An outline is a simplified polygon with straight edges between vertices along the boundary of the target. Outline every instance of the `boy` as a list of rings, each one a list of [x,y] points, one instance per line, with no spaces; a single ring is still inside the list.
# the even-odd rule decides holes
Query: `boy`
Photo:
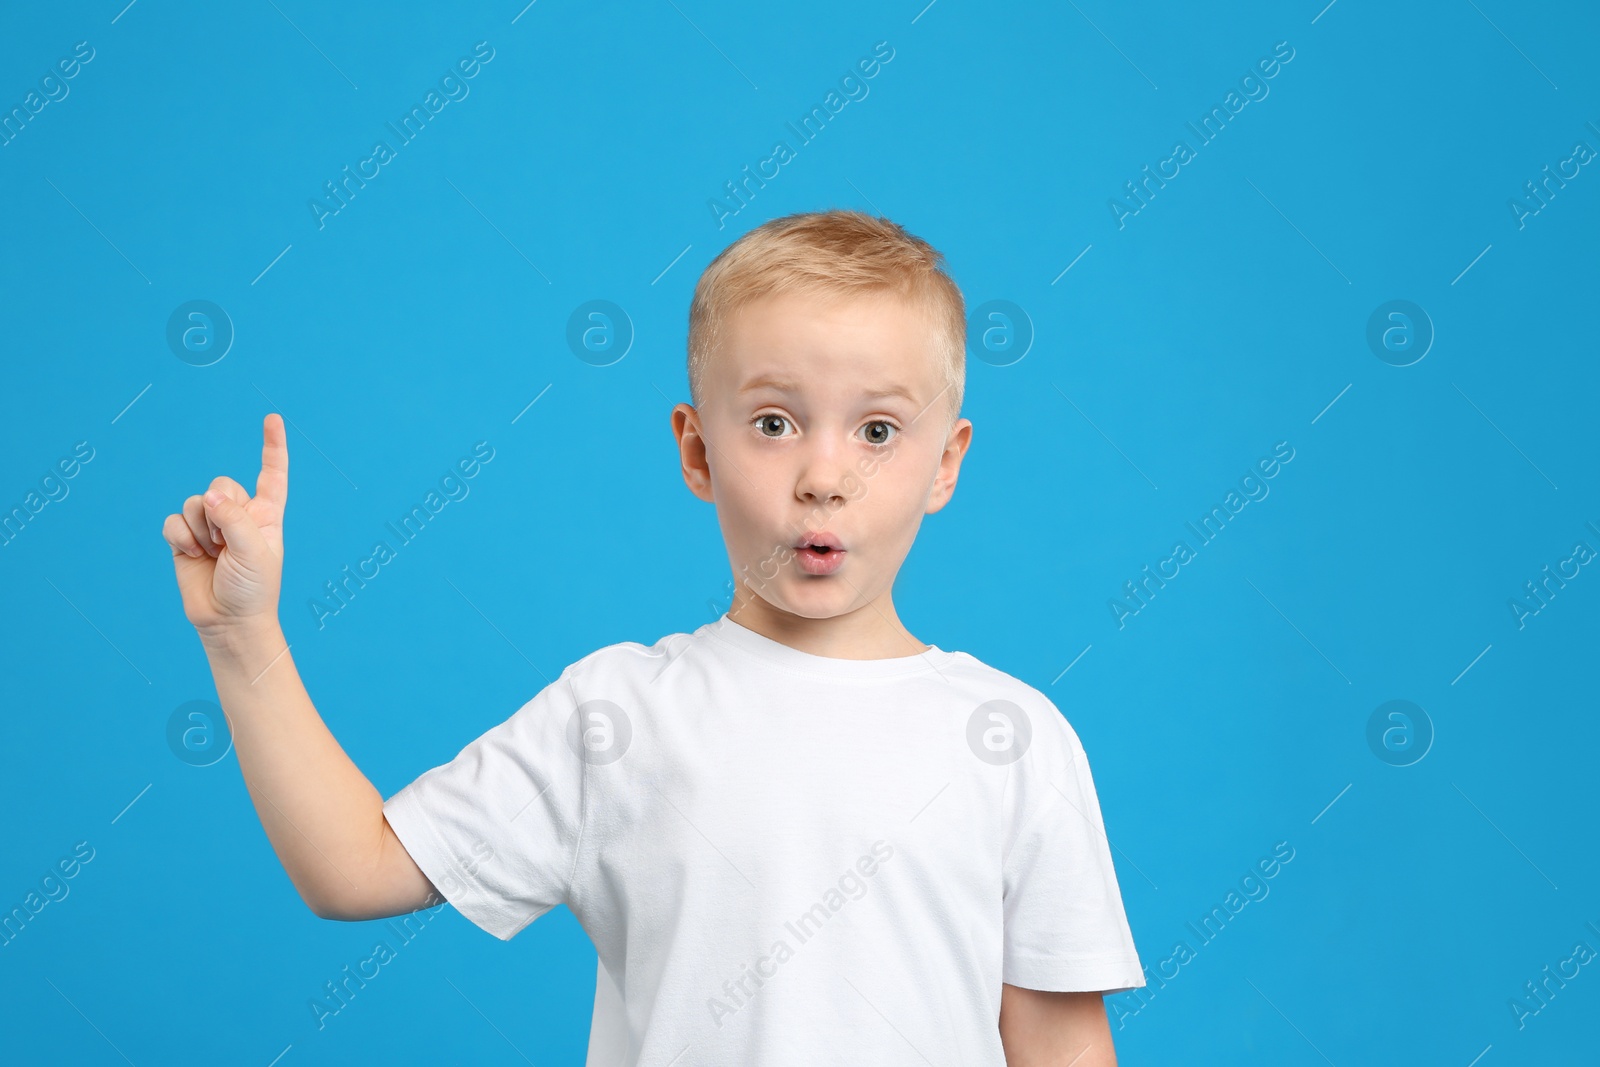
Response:
[[[591,936],[599,958],[589,1065],[936,1064],[1115,1065],[1102,995],[1143,985],[1087,760],[1075,732],[1043,693],[969,655],[922,643],[897,618],[890,593],[922,519],[949,502],[972,429],[959,415],[964,370],[965,306],[937,251],[889,221],[843,210],[774,219],[734,242],[701,275],[689,314],[689,403],[670,413],[689,490],[715,506],[737,585],[730,611],[693,632],[607,646],[577,661],[509,718],[384,802],[328,733],[299,681],[276,617],[288,462],[282,419],[268,414],[256,497],[225,476],[165,520],[187,616],[201,635],[255,807],[289,877],[317,916],[360,921],[410,912],[443,899],[501,940],[564,902]]]

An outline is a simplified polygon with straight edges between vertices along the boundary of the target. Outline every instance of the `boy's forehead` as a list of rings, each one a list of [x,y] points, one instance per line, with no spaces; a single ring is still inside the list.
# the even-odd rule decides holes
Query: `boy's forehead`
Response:
[[[852,391],[869,398],[897,395],[913,400],[926,391],[936,373],[931,330],[924,314],[901,298],[877,295],[826,298],[797,294],[762,297],[735,311],[724,334],[724,343],[712,362],[711,372],[739,399],[761,390],[800,393],[830,374],[849,381]]]
[[[779,371],[761,371],[742,382],[734,395],[740,399],[768,390],[788,394],[798,394],[806,391],[809,380],[804,368],[787,368]],[[852,378],[853,392],[865,399],[899,398],[914,403],[919,402],[917,382],[863,371],[861,376]]]

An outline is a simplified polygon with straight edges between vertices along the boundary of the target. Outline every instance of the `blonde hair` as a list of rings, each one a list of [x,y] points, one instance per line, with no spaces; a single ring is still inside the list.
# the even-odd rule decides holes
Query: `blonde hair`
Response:
[[[951,427],[958,417],[964,391],[966,327],[963,295],[943,267],[944,255],[892,221],[853,210],[837,209],[794,214],[770,220],[740,237],[714,258],[699,278],[690,307],[688,337],[688,376],[692,403],[699,407],[704,397],[704,378],[727,323],[738,309],[762,297],[786,292],[828,298],[893,294],[925,313],[934,326],[935,356],[947,388],[944,397]]]

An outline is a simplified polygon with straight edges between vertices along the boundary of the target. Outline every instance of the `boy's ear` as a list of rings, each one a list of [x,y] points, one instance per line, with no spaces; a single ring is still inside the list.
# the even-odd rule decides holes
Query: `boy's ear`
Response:
[[[670,414],[672,428],[679,449],[682,474],[688,489],[705,502],[714,502],[712,487],[707,460],[707,450],[698,413],[690,403],[678,403]]]
[[[953,496],[962,461],[971,443],[972,425],[970,420],[961,417],[952,426],[930,493],[925,513],[932,514],[942,509]]]

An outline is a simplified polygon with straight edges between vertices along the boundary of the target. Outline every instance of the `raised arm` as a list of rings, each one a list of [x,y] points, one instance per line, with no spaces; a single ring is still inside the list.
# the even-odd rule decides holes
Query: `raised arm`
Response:
[[[273,849],[305,903],[320,917],[354,921],[406,913],[443,900],[392,832],[383,814],[381,796],[345,753],[321,719],[301,681],[279,623],[278,609],[283,553],[283,519],[288,489],[288,454],[283,418],[271,413],[263,421],[262,463],[253,498],[233,479],[219,475],[205,494],[188,497],[181,512],[166,517],[162,534],[172,550],[183,607],[206,652],[245,783]]]

